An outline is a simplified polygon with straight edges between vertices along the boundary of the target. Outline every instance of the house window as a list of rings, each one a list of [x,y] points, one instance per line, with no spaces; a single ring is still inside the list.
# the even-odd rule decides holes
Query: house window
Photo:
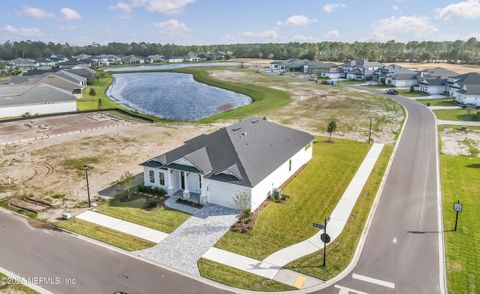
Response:
[[[149,170],[149,177],[150,183],[155,183],[154,175],[154,171],[153,170]]]
[[[163,172],[159,172],[159,179],[160,185],[164,186],[165,184],[165,176]]]
[[[202,189],[202,178],[200,174],[198,175],[199,181],[199,188]]]
[[[290,159],[289,162],[289,173],[292,169],[292,159]]]

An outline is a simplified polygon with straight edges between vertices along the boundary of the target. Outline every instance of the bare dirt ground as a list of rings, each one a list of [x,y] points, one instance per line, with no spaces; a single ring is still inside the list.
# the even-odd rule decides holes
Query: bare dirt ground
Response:
[[[480,149],[480,130],[470,128],[466,131],[460,128],[456,127],[445,127],[440,131],[441,137],[442,147],[441,151],[443,154],[468,156],[477,157],[479,153]]]
[[[83,162],[87,162],[92,168],[89,172],[90,188],[93,195],[109,187],[127,171],[133,174],[141,173],[143,169],[139,164],[155,156],[163,153],[180,145],[185,141],[201,133],[211,132],[216,126],[201,126],[185,124],[153,124],[137,123],[115,128],[99,129],[86,133],[79,133],[20,144],[6,146],[1,148],[0,175],[0,198],[12,196],[29,196],[47,201],[57,208],[75,208],[80,201],[86,201],[86,186],[84,174],[82,168]],[[52,217],[58,217],[60,211],[51,211]]]
[[[365,141],[368,137],[370,117],[374,117],[373,130],[373,138],[378,142],[392,143],[399,129],[403,115],[401,108],[398,104],[381,96],[356,91],[347,87],[334,87],[308,81],[308,75],[291,73],[281,76],[261,71],[258,74],[255,70],[235,69],[210,70],[209,74],[216,79],[246,83],[250,83],[283,90],[291,93],[292,102],[286,106],[275,110],[268,114],[268,119],[299,129],[307,131],[317,135],[327,135],[326,130],[328,123],[332,120],[337,121],[337,129],[336,136]]]
[[[420,70],[430,69],[440,67],[442,67],[455,72],[462,74],[470,72],[480,72],[480,66],[470,65],[459,64],[437,63],[404,63],[400,62],[395,64],[405,67]]]

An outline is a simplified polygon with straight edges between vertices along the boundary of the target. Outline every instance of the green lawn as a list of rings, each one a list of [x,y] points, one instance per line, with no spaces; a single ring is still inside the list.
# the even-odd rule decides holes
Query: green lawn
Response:
[[[143,209],[145,202],[145,198],[136,199],[131,201],[125,202],[120,201],[118,198],[114,198],[109,203],[100,205],[97,208],[100,213],[113,217],[144,226],[167,233],[171,233],[191,216],[187,214],[176,210],[161,207],[150,211]]]
[[[296,290],[296,289],[287,285],[243,271],[208,260],[201,258],[198,262],[199,269],[201,273],[202,277],[227,285],[233,285],[238,288],[255,291],[276,292],[281,291]]]
[[[66,221],[61,221],[57,223],[57,226],[76,233],[120,248],[129,251],[134,251],[143,249],[154,246],[155,243],[130,235],[95,224],[78,219],[73,218]]]
[[[479,179],[480,171],[480,158],[445,155],[441,155],[441,170],[443,194],[444,220],[446,250],[447,276],[448,292],[454,294],[475,293],[479,293],[480,289],[480,221],[479,215],[480,207],[480,183]],[[450,231],[454,228],[455,216],[453,209],[453,203],[459,199],[463,204],[463,212],[460,214],[457,232]]]
[[[419,97],[430,96],[429,94],[419,91],[415,90],[414,92],[410,92],[410,89],[397,89],[399,93],[398,94],[402,96],[409,97]]]
[[[38,294],[38,292],[22,284],[10,283],[7,284],[7,281],[8,277],[0,272],[0,293],[6,293],[27,294]]]
[[[459,105],[455,103],[453,99],[449,98],[444,98],[440,99],[421,99],[415,100],[418,102],[422,104],[426,105],[430,102],[430,106],[457,106]]]
[[[361,80],[339,80],[338,82],[337,80],[337,85],[340,86],[345,86],[361,84],[366,83],[365,81]]]
[[[290,182],[283,191],[291,197],[284,203],[270,203],[258,218],[254,228],[251,232],[244,234],[229,232],[216,244],[217,247],[260,260],[281,249],[304,240],[315,234],[318,230],[312,227],[312,223],[319,222],[331,213],[350,182],[369,149],[371,145],[348,140],[336,139],[334,144],[325,143],[325,138],[317,138],[313,146],[314,156],[307,166],[294,180]]]
[[[372,205],[388,164],[394,146],[386,145],[375,166],[373,171],[364,187],[358,200],[341,235],[337,239],[327,246],[327,266],[323,268],[323,251],[311,254],[292,262],[286,266],[286,268],[325,280],[332,278],[338,274],[347,267],[354,255],[356,248],[370,211]]]
[[[371,85],[366,85],[366,87],[371,88],[378,88],[383,89],[388,88],[392,88],[395,86],[384,84],[377,84],[373,85],[369,84]]]
[[[480,110],[470,109],[454,109],[450,110],[434,110],[434,112],[438,119],[442,120],[459,121],[474,121],[474,115]]]

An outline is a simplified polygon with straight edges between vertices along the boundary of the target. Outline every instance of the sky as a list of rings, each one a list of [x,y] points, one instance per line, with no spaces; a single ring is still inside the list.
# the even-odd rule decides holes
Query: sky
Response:
[[[105,44],[109,42],[145,42],[185,44],[193,45],[210,44],[289,42],[345,41],[343,42],[366,41],[456,40],[474,37],[480,40],[480,0],[337,0],[159,0],[0,0],[0,42],[26,40],[39,40],[84,45],[95,43]]]

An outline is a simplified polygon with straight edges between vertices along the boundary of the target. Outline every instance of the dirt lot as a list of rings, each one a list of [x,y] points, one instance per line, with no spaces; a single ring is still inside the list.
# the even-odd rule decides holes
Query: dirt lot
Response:
[[[480,130],[476,128],[468,128],[468,132],[458,127],[448,127],[448,126],[440,129],[442,148],[441,152],[444,154],[453,155],[457,155],[477,157],[479,153],[480,149]]]
[[[110,112],[103,112],[101,113],[88,113],[46,117],[44,118],[34,118],[27,120],[0,123],[0,144],[7,142],[12,142],[27,139],[38,138],[48,136],[53,136],[66,133],[101,128],[111,127],[130,122],[130,119],[118,113]]]
[[[212,131],[216,127],[210,126],[195,126],[184,124],[172,124],[164,125],[137,123],[114,128],[97,129],[88,133],[79,133],[20,144],[1,147],[0,178],[0,198],[11,196],[24,196],[29,195],[35,198],[44,200],[56,207],[76,207],[80,201],[86,201],[86,185],[82,168],[84,163],[88,163],[93,168],[89,171],[90,187],[93,195],[109,187],[127,171],[136,174],[141,173],[143,169],[139,164],[144,161],[178,146],[187,140],[201,133]]]
[[[429,69],[440,67],[442,67],[460,74],[471,72],[480,72],[480,68],[479,66],[471,65],[455,64],[439,63],[425,63],[421,64],[417,63],[405,63],[399,62],[401,63],[395,63],[397,64],[404,67],[416,69],[420,70]]]
[[[359,140],[367,140],[370,118],[374,117],[373,129],[374,133],[373,139],[379,142],[392,143],[396,133],[399,129],[403,114],[399,105],[381,96],[353,90],[348,87],[334,87],[308,81],[308,75],[289,73],[283,76],[265,72],[258,73],[254,70],[236,69],[209,70],[211,75],[217,79],[250,83],[283,90],[290,92],[293,101],[288,105],[280,109],[273,111],[268,115],[268,119],[319,135],[326,135],[326,127],[331,120],[337,120],[337,129],[336,136],[344,137]]]

